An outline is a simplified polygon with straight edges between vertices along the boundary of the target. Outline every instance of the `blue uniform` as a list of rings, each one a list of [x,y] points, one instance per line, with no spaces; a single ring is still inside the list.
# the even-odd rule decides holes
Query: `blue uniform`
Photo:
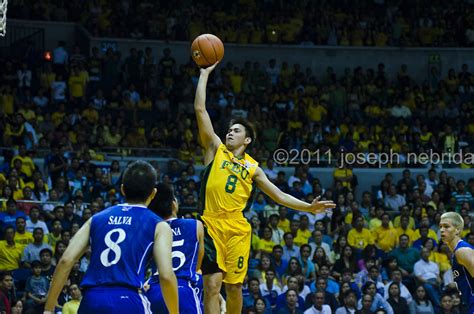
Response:
[[[454,254],[458,249],[463,248],[468,248],[474,250],[474,247],[461,239],[456,246],[453,253],[452,268],[453,276],[458,288],[462,295],[461,296],[463,303],[469,306],[468,314],[474,314],[474,278],[470,274],[468,270],[462,265],[458,263]]]
[[[173,219],[168,221],[173,232],[173,246],[172,251],[173,267],[178,283],[179,307],[181,313],[203,313],[202,300],[202,276],[196,275],[196,266],[198,257],[199,243],[197,236],[197,221],[193,219]],[[166,307],[159,282],[159,275],[153,275],[149,282],[150,288],[146,294],[151,303],[152,313],[169,313]]]
[[[126,314],[135,313],[151,313],[149,303],[145,296],[139,293],[139,288],[143,287],[146,266],[151,257],[156,226],[162,219],[144,206],[123,204],[111,207],[93,216],[90,231],[91,255],[90,264],[81,285],[84,290],[83,296],[78,313],[122,313]]]

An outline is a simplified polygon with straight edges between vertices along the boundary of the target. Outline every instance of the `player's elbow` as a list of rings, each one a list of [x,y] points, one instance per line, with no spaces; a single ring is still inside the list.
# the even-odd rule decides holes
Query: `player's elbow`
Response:
[[[63,255],[60,260],[57,266],[63,268],[71,268],[73,267],[75,263],[75,259],[69,256],[65,255]]]
[[[160,280],[160,281],[167,282],[165,283],[170,283],[177,280],[175,274],[171,268],[170,270],[160,271],[160,276],[159,274]]]

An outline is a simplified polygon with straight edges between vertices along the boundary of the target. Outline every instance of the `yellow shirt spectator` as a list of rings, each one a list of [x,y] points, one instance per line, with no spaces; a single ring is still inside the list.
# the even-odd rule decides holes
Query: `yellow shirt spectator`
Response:
[[[31,177],[35,169],[35,166],[33,160],[28,156],[24,156],[18,155],[14,157],[11,162],[11,166],[13,167],[14,163],[14,161],[18,159],[22,161],[21,172],[23,172],[27,177]]]
[[[409,219],[408,225],[408,229],[410,229],[414,230],[415,228],[415,222],[414,218],[410,216]],[[400,226],[400,222],[401,216],[396,216],[394,219],[393,224],[395,228],[401,227]]]
[[[13,245],[8,245],[7,241],[0,241],[0,269],[7,271],[11,271],[19,268],[19,263],[20,263],[23,251],[23,248],[13,242]]]
[[[398,227],[395,229],[397,233],[397,239],[403,234],[407,235],[409,238],[409,245],[411,246],[412,242],[413,244],[413,239],[415,235],[415,234],[414,230],[410,229],[411,228],[403,229],[402,227]]]
[[[260,239],[260,240],[257,246],[257,250],[259,250],[266,253],[272,253],[273,247],[277,244],[270,240]]]
[[[378,247],[385,252],[387,252],[395,248],[398,242],[398,234],[395,228],[391,227],[389,227],[387,222],[388,227],[384,227],[384,226],[383,222],[382,225],[375,229],[374,232],[375,238],[375,242]]]
[[[17,233],[16,231],[14,240],[16,244],[24,249],[27,245],[34,242],[34,239],[32,233],[28,232],[24,232],[23,234]]]
[[[81,78],[78,74],[76,75],[71,75],[68,81],[69,88],[71,96],[75,98],[80,98],[84,97],[85,91],[85,82],[83,78]]]
[[[80,300],[72,300],[67,302],[63,305],[62,312],[64,314],[77,314],[80,304]]]
[[[353,175],[353,173],[351,169],[343,168],[339,168],[339,167],[335,169],[333,173],[333,176],[335,180],[339,180],[342,182],[342,186],[345,187],[349,188],[351,190],[352,188],[351,183]]]
[[[309,239],[311,236],[311,231],[308,229],[304,230],[300,229],[298,229],[297,234],[297,238],[300,237],[304,239],[305,239],[305,243],[307,244]]]
[[[258,250],[259,246],[260,240],[259,236],[254,233],[252,233],[252,237],[251,244],[253,250]]]
[[[431,229],[429,229],[427,237],[436,240],[436,242],[439,242],[439,239],[435,231]],[[420,233],[419,229],[416,229],[414,232],[414,237],[413,241],[414,241],[418,240],[421,236],[420,237]]]
[[[323,117],[327,115],[327,111],[325,107],[318,103],[316,104],[311,104],[309,105],[307,110],[307,114],[309,118],[312,122],[320,122],[323,118]]]
[[[451,268],[451,266],[450,262],[448,258],[445,254],[437,252],[431,252],[430,257],[429,255],[429,260],[438,264],[441,273],[442,272],[443,273]]]
[[[374,238],[372,234],[369,230],[365,228],[361,228],[360,231],[355,228],[354,228],[349,231],[347,240],[349,244],[350,245],[354,248],[359,249],[364,249],[367,245],[372,244],[374,244]],[[364,219],[362,218],[360,217],[360,219]]]
[[[286,233],[286,232],[290,232],[290,222],[289,220],[285,218],[286,219],[282,220],[280,219],[277,226],[281,229]]]
[[[295,246],[301,247],[301,245],[306,244],[308,244],[308,239],[307,239],[302,236],[298,234],[294,239],[293,241]],[[283,240],[282,246],[283,245],[285,244]]]
[[[97,123],[99,119],[99,115],[97,111],[93,108],[89,107],[82,112],[82,116],[89,122],[92,124],[96,124]]]

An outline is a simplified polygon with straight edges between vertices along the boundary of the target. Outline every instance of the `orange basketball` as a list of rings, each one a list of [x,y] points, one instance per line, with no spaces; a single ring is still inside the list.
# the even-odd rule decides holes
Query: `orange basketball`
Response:
[[[217,36],[210,34],[202,34],[196,38],[193,42],[191,46],[191,54],[193,59],[199,67],[207,67],[217,62],[222,60],[224,55],[224,46],[221,40]]]

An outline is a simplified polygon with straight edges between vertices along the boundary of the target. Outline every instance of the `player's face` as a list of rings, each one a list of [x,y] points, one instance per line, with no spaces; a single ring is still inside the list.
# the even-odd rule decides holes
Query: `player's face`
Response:
[[[226,146],[230,148],[235,148],[239,147],[243,145],[248,145],[250,142],[250,138],[246,137],[245,127],[239,124],[235,124],[230,127],[226,136]]]
[[[442,219],[440,222],[440,229],[441,237],[442,241],[447,243],[453,240],[453,239],[458,233],[458,231],[450,221],[446,219]]]

